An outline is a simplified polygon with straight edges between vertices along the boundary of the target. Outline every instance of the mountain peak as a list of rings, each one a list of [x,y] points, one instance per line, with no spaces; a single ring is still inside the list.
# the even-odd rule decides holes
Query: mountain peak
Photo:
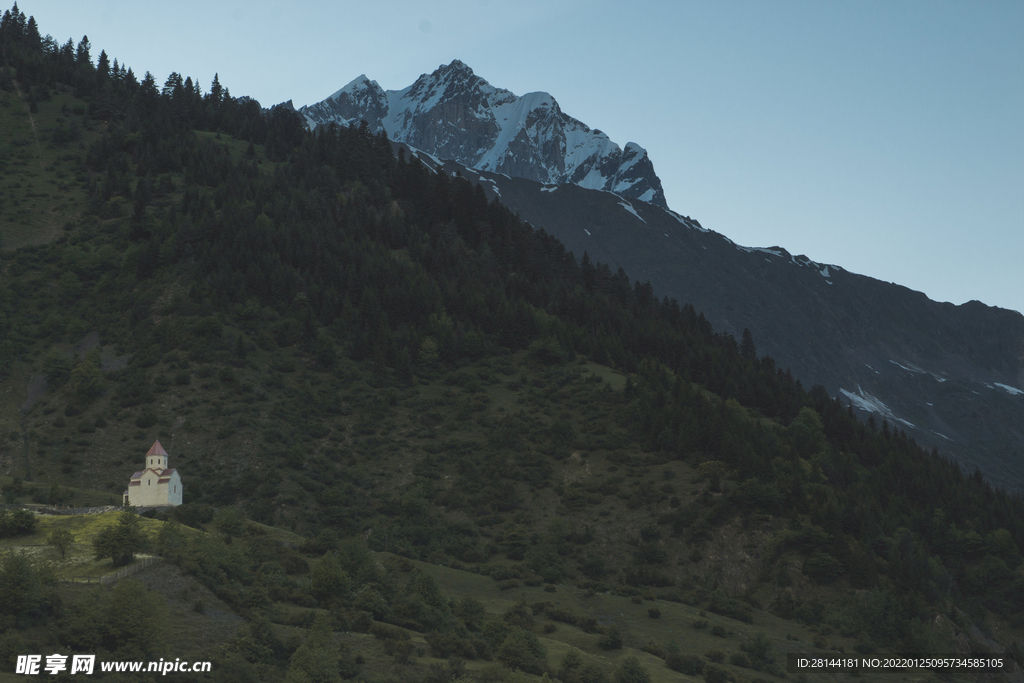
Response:
[[[470,75],[474,75],[473,70],[461,60],[455,59],[446,66],[444,65],[439,65],[438,71],[457,71],[466,73]]]
[[[471,68],[467,65],[459,60],[454,60],[447,65],[441,64],[432,72],[428,74],[422,74],[410,88],[414,88],[420,84],[428,84],[458,82],[466,82],[476,84],[488,85],[484,79],[477,77]]]
[[[532,92],[523,96],[492,86],[458,58],[398,91],[385,91],[363,74],[324,101],[299,109],[311,128],[326,123],[353,125],[365,120],[373,131],[386,131],[390,139],[407,144],[441,158],[453,160],[470,167],[551,184],[567,183],[607,191],[663,207],[667,206],[660,182],[645,149],[632,142],[622,149],[604,134],[563,113],[554,97],[547,92]]]
[[[380,86],[374,81],[370,81],[365,74],[361,74],[330,96],[328,99],[336,100],[343,94],[354,94],[362,90],[377,88]]]

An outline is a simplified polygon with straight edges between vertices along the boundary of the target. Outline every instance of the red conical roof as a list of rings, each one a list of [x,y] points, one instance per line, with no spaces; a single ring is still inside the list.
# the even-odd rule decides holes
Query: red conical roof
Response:
[[[146,456],[168,456],[167,452],[163,448],[158,440],[157,440],[146,454]]]

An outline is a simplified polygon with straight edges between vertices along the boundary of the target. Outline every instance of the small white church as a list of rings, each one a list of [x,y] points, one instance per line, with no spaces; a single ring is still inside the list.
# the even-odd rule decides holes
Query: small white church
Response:
[[[124,504],[138,507],[161,506],[177,506],[182,504],[182,495],[183,489],[180,475],[176,469],[168,469],[168,453],[164,450],[159,441],[156,441],[147,453],[145,459],[145,468],[133,474],[124,495]]]

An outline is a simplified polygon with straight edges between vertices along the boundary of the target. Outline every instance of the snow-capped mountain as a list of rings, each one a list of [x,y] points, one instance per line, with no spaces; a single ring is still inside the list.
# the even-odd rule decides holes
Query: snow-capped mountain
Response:
[[[407,89],[386,91],[363,74],[321,102],[298,109],[311,128],[333,122],[342,125],[356,125],[365,120],[373,132],[386,131],[390,139],[445,159],[451,159],[471,168],[552,184],[573,184],[586,188],[612,192],[624,197],[666,207],[662,185],[645,150],[631,141],[622,149],[605,134],[563,113],[555,99],[548,93],[536,92],[521,96],[491,85],[458,60],[419,78]]]

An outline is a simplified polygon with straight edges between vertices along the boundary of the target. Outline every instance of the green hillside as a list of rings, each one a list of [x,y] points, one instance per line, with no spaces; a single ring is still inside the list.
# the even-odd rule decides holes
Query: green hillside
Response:
[[[786,672],[786,653],[1012,653],[1020,662],[1024,631],[1024,502],[960,470],[888,424],[863,424],[818,386],[808,391],[745,336],[738,344],[688,305],[657,297],[650,286],[573,255],[462,179],[433,174],[363,128],[304,131],[297,116],[173,74],[162,87],[87,45],[43,40],[33,20],[13,9],[0,26],[0,474],[6,503],[46,506],[114,505],[154,440],[161,440],[185,484],[185,505],[140,520],[150,531],[138,549],[163,561],[109,587],[58,580],[113,571],[114,559],[95,558],[94,538],[123,517],[42,517],[30,535],[5,522],[0,587],[0,669],[11,673],[16,654],[93,651],[111,659],[178,657],[213,661],[213,672],[195,679],[173,673],[160,680],[554,681],[576,682],[832,680],[828,674]],[[73,533],[74,573],[49,542],[58,527]],[[1012,680],[995,675],[914,671],[914,680]],[[133,625],[131,604],[147,604],[151,616]]]

